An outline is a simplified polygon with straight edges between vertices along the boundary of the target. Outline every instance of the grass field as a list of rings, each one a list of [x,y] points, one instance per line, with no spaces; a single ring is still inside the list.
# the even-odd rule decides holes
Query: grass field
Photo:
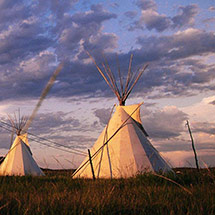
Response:
[[[136,177],[127,179],[101,180],[71,179],[71,171],[46,171],[46,177],[0,177],[0,214],[28,214],[30,215],[37,214],[101,214],[173,214],[182,215],[187,214],[198,215],[215,214],[215,169],[201,170],[200,174],[194,169],[182,169],[177,171],[176,176],[172,175],[166,176],[168,179],[150,174],[137,175]]]

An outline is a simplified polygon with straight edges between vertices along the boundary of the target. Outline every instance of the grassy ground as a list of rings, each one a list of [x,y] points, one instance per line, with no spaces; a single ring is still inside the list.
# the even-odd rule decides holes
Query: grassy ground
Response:
[[[80,179],[71,179],[71,171],[46,171],[46,177],[0,177],[0,214],[55,214],[80,214],[151,214],[175,214],[179,215],[190,214],[194,215],[215,214],[215,170],[203,170],[199,173],[192,169],[177,170],[176,176],[171,175],[167,176],[170,179],[166,179],[151,174],[137,175],[135,178],[111,180],[96,180],[96,181]]]

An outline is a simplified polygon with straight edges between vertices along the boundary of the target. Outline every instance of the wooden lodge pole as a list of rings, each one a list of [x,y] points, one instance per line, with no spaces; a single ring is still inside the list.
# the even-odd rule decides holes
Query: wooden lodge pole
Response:
[[[88,148],[89,159],[92,173],[93,179],[94,181],[96,179],[95,176],[92,162],[90,150]]]
[[[195,161],[197,169],[199,172],[199,167],[197,154],[195,149],[194,140],[192,136],[192,133],[190,127],[189,122],[187,119],[187,124],[185,125],[187,125],[191,140],[192,144],[192,148],[194,152]]]

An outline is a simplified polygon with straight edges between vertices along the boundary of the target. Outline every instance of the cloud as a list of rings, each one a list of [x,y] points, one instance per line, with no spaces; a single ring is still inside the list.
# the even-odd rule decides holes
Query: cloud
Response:
[[[137,42],[141,47],[133,51],[135,64],[138,66],[146,61],[149,61],[149,69],[143,74],[144,85],[138,85],[137,89],[143,92],[152,91],[152,88],[157,88],[163,96],[177,95],[188,95],[195,94],[195,90],[197,92],[205,90],[212,90],[214,87],[213,80],[215,79],[214,70],[215,69],[214,64],[207,64],[207,55],[209,56],[215,52],[215,37],[213,32],[207,32],[203,30],[190,28],[184,31],[180,31],[170,36],[157,36],[139,37]],[[200,58],[197,56],[203,56]]]
[[[137,43],[141,47],[132,51],[134,55],[133,66],[133,72],[148,61],[149,65],[148,69],[144,72],[143,77],[134,88],[133,93],[145,94],[145,96],[150,94],[154,96],[151,92],[155,90],[159,90],[159,95],[156,97],[166,96],[193,95],[199,92],[207,90],[209,91],[214,89],[213,82],[215,78],[214,71],[214,64],[207,64],[207,55],[209,56],[215,52],[215,37],[213,33],[197,29],[190,28],[184,31],[180,31],[170,36],[159,36],[138,37]],[[113,95],[111,91],[107,86],[104,81],[96,70],[95,66],[91,62],[84,51],[78,55],[78,59],[75,63],[71,62],[66,66],[72,68],[72,74],[71,72],[63,73],[65,77],[59,76],[60,81],[70,87],[71,90],[67,91],[56,92],[58,96],[65,96],[77,94],[87,94],[95,97],[104,96],[108,97]],[[126,54],[118,54],[119,64],[122,71],[127,71],[130,52]],[[116,64],[116,56],[111,52],[105,54],[107,61],[117,77],[117,72],[115,72]],[[101,55],[92,53],[93,56],[98,64],[104,61]],[[87,64],[82,64],[84,59]],[[77,87],[81,84],[83,88]],[[96,50],[99,50],[95,43]],[[93,40],[89,42],[92,44]],[[203,56],[200,58],[197,56]]]
[[[83,151],[87,148],[91,147],[91,145],[96,141],[95,137],[91,136],[91,133],[94,132],[94,128],[87,122],[83,123],[78,119],[74,117],[69,113],[62,112],[61,110],[57,112],[47,113],[43,113],[37,114],[28,131],[28,135],[29,139],[31,145],[35,146],[55,147],[59,147],[65,150],[71,150],[68,148],[75,149],[73,148],[80,149]],[[2,123],[0,123],[0,129],[1,139],[0,148],[8,149],[10,146],[11,131],[8,131],[2,128]],[[1,120],[7,121],[10,125],[10,123],[6,117],[1,117]],[[37,135],[38,136],[46,139],[40,140],[42,139],[37,139]]]
[[[214,124],[215,120],[213,116],[210,122],[202,121],[207,118],[206,114],[212,115],[212,107],[210,111],[208,102],[214,98],[210,97],[195,105],[191,105],[189,111],[188,107],[179,109],[173,106],[167,106],[160,110],[150,111],[146,109],[142,111],[142,121],[144,126],[149,134],[152,143],[158,150],[174,167],[179,166],[195,166],[193,153],[191,143],[190,137],[187,129],[185,125],[185,120],[190,118],[190,125],[192,132],[200,164],[203,168],[206,165],[211,165],[213,162],[212,158],[215,154],[214,147],[214,134],[215,128]],[[198,105],[199,111],[204,110],[201,117],[197,109]],[[207,153],[211,155],[207,159]]]
[[[213,6],[211,6],[207,9],[210,11],[215,11],[215,7]]]
[[[196,167],[193,151],[192,150],[188,151],[179,150],[181,151],[169,152],[163,152],[162,155],[171,163],[173,167]],[[203,168],[213,167],[214,165],[213,161],[214,159],[215,152],[212,150],[203,150],[199,152],[197,150],[198,155],[198,159],[200,167]]]
[[[51,0],[53,1],[48,0],[46,1],[38,0],[36,4],[30,6],[33,6],[32,9],[35,14],[39,14],[43,15],[48,13],[51,14],[51,18],[60,20],[64,16],[67,11],[68,13],[71,9],[75,9],[72,7],[79,1],[75,0],[66,1],[60,0],[61,1],[55,0]]]
[[[30,11],[28,10],[29,8],[24,6],[24,2],[21,0],[14,1],[10,0],[2,0],[0,4],[0,11],[1,9],[0,18],[0,29],[5,29],[10,25],[14,24],[20,21],[20,20],[27,19],[29,16],[30,18]],[[12,14],[14,15],[11,15]]]
[[[70,15],[71,14],[66,14],[63,19],[59,21],[54,31],[59,34],[59,44],[56,51],[59,57],[63,56],[67,58],[70,62],[72,57],[72,59],[80,59],[83,54],[83,51],[86,56],[85,49],[89,50],[93,53],[96,53],[97,55],[101,55],[101,52],[105,52],[105,50],[111,49],[116,47],[116,36],[112,33],[102,33],[102,23],[105,21],[117,18],[116,14],[105,11],[101,4],[96,5],[92,5],[90,11],[84,12],[78,12],[74,14]]]
[[[2,30],[0,33],[1,42],[0,43],[0,63],[3,64],[8,64],[12,61],[13,63],[18,61],[22,59],[24,59],[30,55],[38,54],[41,51],[46,49],[51,45],[52,41],[53,40],[47,37],[41,35],[45,32],[44,31],[38,24],[38,19],[34,17],[30,18],[22,21],[16,24],[9,26],[7,30]]]
[[[162,32],[169,29],[181,28],[185,26],[190,26],[194,25],[195,21],[195,17],[198,13],[199,12],[197,4],[193,4],[185,6],[179,6],[178,9],[179,12],[176,16],[170,17],[164,14],[160,14],[157,10],[156,4],[155,1],[151,0],[140,0],[136,3],[139,8],[140,8],[142,13],[140,19],[134,22],[133,22],[132,26],[128,29],[131,31],[138,29],[142,29],[143,30],[145,26],[148,30],[153,30],[153,29],[159,32]]]
[[[55,70],[56,66],[59,61],[65,61],[65,65],[64,70],[67,74],[61,76],[61,80],[56,83],[52,91],[62,94],[63,90],[59,90],[73,85],[74,87],[67,95],[77,94],[77,89],[82,94],[87,92],[87,86],[82,88],[76,87],[81,80],[76,84],[72,81],[74,77],[79,78],[80,71],[75,70],[88,71],[90,67],[83,64],[82,59],[86,57],[85,48],[101,56],[102,52],[113,50],[116,46],[117,37],[114,33],[102,33],[102,23],[110,19],[118,17],[116,15],[105,10],[101,4],[92,5],[89,11],[83,12],[70,12],[76,1],[61,2],[57,1],[38,1],[38,3],[25,5],[23,1],[17,1],[13,8],[11,2],[2,1],[0,7],[11,10],[10,15],[20,6],[30,12],[28,13],[21,12],[27,16],[17,16],[15,21],[9,19],[10,24],[5,27],[0,27],[0,66],[1,74],[0,81],[1,87],[0,96],[0,100],[4,100],[15,96],[16,98],[33,97],[38,97],[51,74]],[[70,72],[72,67],[73,73]],[[82,76],[86,77],[86,74]]]
[[[151,0],[138,0],[136,3],[136,4],[140,9],[145,10],[156,10],[157,9],[157,5],[156,5],[155,1]]]
[[[211,17],[213,18],[208,18],[203,20],[202,22],[208,24],[212,23],[212,25],[215,21],[215,17]]]
[[[179,14],[175,16],[171,19],[173,23],[172,27],[174,28],[179,27],[181,27],[187,25],[193,25],[195,21],[194,18],[198,13],[198,6],[195,4],[191,4],[193,5],[181,6],[179,8]]]
[[[59,15],[56,9],[59,5],[54,1],[40,1],[36,4],[25,5],[21,0],[15,4],[21,5],[31,12],[25,17],[17,17],[19,21],[14,22],[5,29],[0,29],[0,35],[1,39],[0,46],[0,70],[2,71],[0,79],[1,88],[0,95],[0,100],[16,97],[17,98],[33,97],[38,98],[42,90],[59,61],[65,61],[64,69],[59,76],[57,81],[50,92],[52,96],[65,97],[76,95],[81,95],[97,97],[104,96],[108,97],[112,96],[110,89],[106,87],[103,80],[99,75],[84,50],[89,50],[98,63],[105,61],[102,58],[104,52],[111,68],[116,68],[116,56],[114,53],[118,46],[118,38],[116,34],[112,33],[103,32],[103,22],[117,18],[117,15],[106,10],[101,4],[91,5],[90,9],[84,12],[76,11],[71,13],[76,1],[68,2],[62,2],[61,15]],[[150,62],[150,73],[144,74],[144,86],[140,81],[135,88],[133,93],[148,93],[159,88],[164,96],[190,94],[192,89],[196,89],[203,90],[204,84],[208,83],[214,79],[213,71],[214,69],[213,65],[209,66],[199,61],[192,66],[185,62],[185,58],[187,58],[198,55],[205,55],[214,52],[214,33],[192,28],[187,29],[168,36],[160,36],[138,37],[136,45],[141,48],[133,49],[135,70],[146,62]],[[145,21],[148,27],[153,29],[156,28],[162,30],[168,27],[170,18],[165,15],[161,15],[157,12],[156,5],[153,1],[138,1],[137,5],[145,16]],[[179,8],[178,20],[182,17],[194,17],[197,6],[193,5],[190,5]],[[118,53],[119,63],[122,70],[126,72],[128,65],[123,62],[128,62],[130,53]],[[210,85],[206,88],[211,91],[214,87]],[[189,67],[189,72],[183,69]],[[130,11],[134,16],[135,11]],[[157,26],[158,20],[162,21]],[[41,17],[35,15],[40,13]],[[199,66],[204,67],[199,70]]]
[[[202,30],[191,28],[189,28],[184,31],[180,31],[170,36],[163,36],[158,38],[154,37],[149,38],[149,41],[145,41],[150,43],[150,39],[153,39],[154,43],[153,49],[154,48],[155,48],[159,51],[161,51],[161,49],[165,52],[162,56],[171,57],[172,59],[177,58],[183,58],[194,55],[200,55],[206,53],[214,52],[214,48],[213,43],[215,38],[213,32],[207,32]],[[197,44],[198,42],[198,47],[195,47],[194,44]],[[207,44],[206,42],[206,38],[208,38]],[[157,45],[160,44],[160,46]],[[161,54],[160,57],[162,57]]]
[[[81,11],[73,10],[77,1],[62,2],[54,1],[40,1],[36,4],[25,4],[21,1],[16,1],[13,8],[10,2],[3,1],[1,8],[14,10],[21,7],[29,11],[25,17],[17,16],[16,21],[9,21],[10,25],[0,28],[0,68],[1,72],[0,83],[1,88],[0,93],[0,100],[18,98],[38,98],[42,90],[59,61],[65,61],[64,69],[59,76],[57,81],[51,91],[51,96],[64,97],[76,95],[82,95],[96,97],[104,96],[108,97],[112,96],[111,91],[106,86],[88,57],[85,50],[89,50],[98,63],[105,61],[102,57],[104,53],[111,68],[116,68],[116,56],[115,52],[118,47],[118,36],[113,33],[104,32],[103,23],[110,20],[117,18],[117,15],[105,9],[102,4],[92,5],[87,11]],[[140,81],[135,88],[133,92],[145,93],[149,93],[160,88],[161,92],[164,96],[175,95],[191,94],[193,89],[205,90],[205,85],[214,79],[214,66],[198,61],[189,63],[187,58],[199,55],[206,55],[215,52],[215,38],[213,32],[208,32],[194,28],[189,28],[167,36],[158,36],[138,37],[135,45],[139,48],[133,49],[135,70],[146,62],[150,62],[150,73],[144,74],[144,85]],[[145,27],[162,31],[172,25],[172,18],[158,13],[156,3],[151,1],[137,1],[137,6],[141,9],[145,20],[140,20]],[[179,12],[175,17],[175,25],[182,25],[180,20],[185,20],[191,25],[193,17],[197,14],[198,8],[196,5],[179,6]],[[118,53],[119,63],[123,72],[127,70],[130,53]],[[128,16],[135,16],[136,11],[126,11]],[[209,84],[206,89],[212,90],[215,86]],[[59,7],[60,14],[55,9]],[[189,67],[189,71],[185,68]]]
[[[168,17],[164,16],[166,15],[161,15],[156,12],[157,11],[151,10],[143,10],[142,13],[142,17],[140,23],[139,21],[140,26],[143,22],[144,23],[147,29],[150,30],[155,29],[159,32],[161,32],[168,28],[171,24],[171,22]]]
[[[102,127],[103,125],[103,127],[107,125],[108,121],[110,120],[111,114],[111,109],[107,108],[109,109],[101,108],[103,109],[98,109],[94,111],[95,116],[98,118],[99,118],[99,120]]]
[[[11,134],[12,136],[11,132],[4,129],[5,126],[1,124],[0,125],[0,136],[1,134],[0,148],[5,149],[9,149],[11,142]],[[8,121],[6,117],[0,117],[0,120]]]
[[[16,99],[23,99],[26,97],[35,97],[39,98],[43,88],[56,68],[56,56],[51,52],[45,51],[38,54],[39,55],[35,55],[31,58],[25,60],[19,61],[19,65],[14,66],[10,65],[10,66],[13,71],[7,70],[8,66],[6,65],[0,66],[0,68],[6,70],[1,74],[0,81],[2,88],[0,92],[0,97],[2,101],[8,98],[13,98],[14,95],[16,95]]]
[[[81,127],[80,120],[70,117],[67,116],[67,113],[61,112],[57,112],[55,113],[50,113],[42,114],[42,113],[37,115],[35,119],[32,123],[31,128],[32,126],[31,131],[36,134],[48,134],[46,133],[52,134],[55,132],[59,133],[59,131],[71,131]],[[45,130],[43,129],[46,128]]]
[[[87,12],[79,12],[71,16],[71,21],[75,22],[77,24],[86,25],[90,23],[95,23],[97,25],[101,24],[103,21],[108,20],[112,18],[116,18],[117,16],[118,15],[109,12],[105,10],[101,4],[96,4],[98,5],[93,5],[91,6],[91,10]]]
[[[116,2],[112,2],[114,3],[110,3],[110,6],[114,8],[119,8],[119,4]]]
[[[131,19],[132,19],[137,16],[137,11],[126,11],[124,14],[125,16]]]
[[[185,128],[184,127],[185,120],[188,118],[187,114],[179,110],[174,106],[167,106],[160,110],[154,111],[146,113],[144,110],[142,116],[142,120],[144,127],[148,133],[151,138],[156,138],[165,139],[180,136],[182,132],[183,132]]]
[[[191,123],[191,126],[193,122],[192,121],[197,122],[207,122],[205,119],[210,119],[210,121],[208,121],[208,123],[212,123],[215,122],[215,117],[213,113],[214,111],[214,106],[210,104],[215,98],[214,96],[210,96],[212,97],[206,97],[204,98],[200,101],[191,105],[181,108],[182,111],[188,113],[191,119],[192,119]]]

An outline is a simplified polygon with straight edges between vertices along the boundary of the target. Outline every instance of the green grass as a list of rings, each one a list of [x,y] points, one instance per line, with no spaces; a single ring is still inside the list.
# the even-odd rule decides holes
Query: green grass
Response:
[[[150,174],[141,174],[129,179],[100,180],[72,179],[70,171],[47,171],[45,177],[0,177],[0,214],[54,214],[79,214],[137,214],[175,214],[180,215],[188,214],[192,215],[215,214],[215,172],[213,169],[209,171],[203,170],[199,173],[192,169],[185,169],[180,171],[176,176],[172,175],[166,176],[175,182]]]

